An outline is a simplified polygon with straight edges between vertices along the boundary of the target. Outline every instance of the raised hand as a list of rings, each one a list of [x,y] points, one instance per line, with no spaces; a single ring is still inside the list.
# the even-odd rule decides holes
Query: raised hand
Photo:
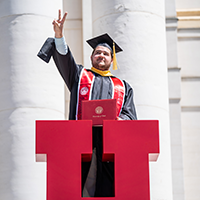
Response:
[[[65,12],[65,15],[64,13],[62,20],[61,17],[61,11],[59,8],[58,15],[58,20],[54,19],[54,21],[52,22],[55,34],[56,39],[57,38],[59,38],[63,37],[63,30],[64,24],[67,14],[67,12]]]

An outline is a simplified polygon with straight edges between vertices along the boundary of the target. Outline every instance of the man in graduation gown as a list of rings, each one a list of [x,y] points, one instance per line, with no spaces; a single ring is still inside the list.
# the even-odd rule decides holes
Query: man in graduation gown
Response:
[[[55,38],[48,38],[38,54],[38,56],[46,62],[48,62],[52,56],[57,67],[71,94],[70,99],[70,105],[69,120],[75,120],[80,119],[79,106],[81,102],[80,82],[87,77],[91,77],[92,80],[90,86],[90,94],[88,97],[89,100],[106,99],[114,98],[113,94],[115,85],[113,84],[115,81],[120,82],[121,86],[117,86],[116,88],[122,87],[124,89],[123,96],[123,101],[119,110],[117,118],[119,120],[137,120],[136,113],[133,101],[133,91],[130,85],[126,81],[122,81],[112,75],[109,69],[113,60],[114,53],[116,53],[123,50],[116,44],[113,50],[113,40],[106,34],[97,37],[87,41],[93,49],[91,60],[92,66],[91,70],[87,70],[81,65],[76,64],[69,48],[65,42],[63,35],[63,27],[67,14],[66,12],[61,20],[61,12],[59,9],[59,15],[58,20],[53,20],[53,25],[55,33]],[[99,197],[110,197],[114,196],[114,162],[102,162],[102,127],[93,127],[93,150],[92,161],[82,163],[82,188],[84,197],[88,197],[92,196]]]

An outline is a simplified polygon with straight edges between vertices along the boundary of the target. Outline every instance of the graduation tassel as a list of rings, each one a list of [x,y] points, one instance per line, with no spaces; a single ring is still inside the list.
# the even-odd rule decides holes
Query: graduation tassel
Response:
[[[117,62],[115,48],[115,43],[113,41],[113,70],[117,70]]]

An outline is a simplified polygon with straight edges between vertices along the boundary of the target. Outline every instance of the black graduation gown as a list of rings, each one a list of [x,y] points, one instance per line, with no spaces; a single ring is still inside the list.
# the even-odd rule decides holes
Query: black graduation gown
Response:
[[[77,99],[77,92],[80,73],[83,67],[82,65],[77,65],[68,46],[68,54],[64,55],[59,54],[55,47],[54,38],[48,38],[38,54],[38,56],[46,62],[50,62],[49,61],[52,55],[54,60],[54,61],[71,94],[70,95],[70,105],[69,120],[75,120],[76,109]],[[96,147],[97,163],[97,175],[95,197],[107,197],[114,196],[114,165],[112,162],[106,163],[102,162],[102,127],[93,127],[93,148]],[[91,99],[110,99],[112,94],[112,85],[110,79],[107,77],[102,77],[101,75],[94,73],[95,77],[93,85]],[[133,91],[129,84],[125,81],[123,81],[125,86],[125,93],[124,104],[121,111],[119,117],[125,120],[137,120],[135,108],[133,101]],[[83,187],[90,167],[90,163],[82,163],[82,187]]]

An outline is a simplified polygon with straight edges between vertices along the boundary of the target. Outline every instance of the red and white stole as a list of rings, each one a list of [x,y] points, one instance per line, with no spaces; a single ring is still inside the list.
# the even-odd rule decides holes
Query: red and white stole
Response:
[[[77,100],[78,98],[76,109],[76,119],[81,120],[81,102],[84,100],[90,100],[91,98],[93,82],[94,82],[94,74],[90,71],[85,70],[87,69],[83,69],[80,76],[78,88],[78,93]],[[113,90],[112,93],[112,98],[117,100],[117,117],[119,116],[124,102],[125,91],[125,87],[122,81],[119,79],[115,77],[109,77],[111,80]]]

